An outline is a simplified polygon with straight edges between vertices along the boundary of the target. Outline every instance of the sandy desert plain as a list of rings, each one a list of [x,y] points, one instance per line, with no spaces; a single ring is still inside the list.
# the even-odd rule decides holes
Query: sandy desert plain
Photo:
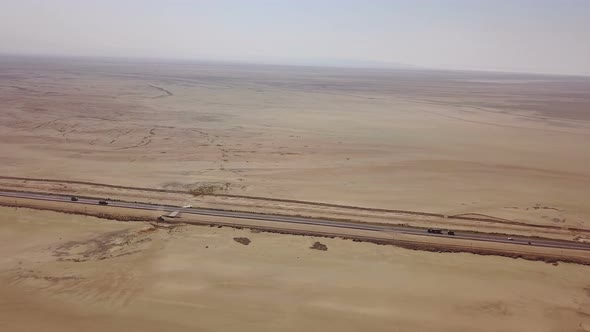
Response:
[[[590,78],[506,73],[326,68],[110,59],[0,57],[0,189],[62,193],[127,200],[340,218],[351,220],[540,236],[584,242],[590,240]],[[184,331],[357,330],[395,331],[590,331],[590,266],[458,253],[426,252],[340,239],[267,233],[244,229],[155,224],[148,216],[145,222],[124,222],[27,208],[25,203],[4,199],[0,208],[0,330],[5,331]],[[404,210],[486,218],[487,222],[410,216],[374,209]],[[129,187],[117,188],[69,182],[80,181]],[[130,187],[169,190],[178,193],[156,193]],[[343,207],[313,205],[285,200],[335,204]],[[327,246],[327,251],[309,249],[317,241]],[[247,246],[233,239],[249,238]]]

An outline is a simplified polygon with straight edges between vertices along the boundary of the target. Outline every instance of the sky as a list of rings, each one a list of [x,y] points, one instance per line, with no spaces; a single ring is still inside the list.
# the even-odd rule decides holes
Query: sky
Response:
[[[590,0],[374,0],[118,0],[0,0],[0,54],[57,55],[233,61],[268,63],[350,66],[411,66],[448,69],[489,70],[565,74],[590,75]]]

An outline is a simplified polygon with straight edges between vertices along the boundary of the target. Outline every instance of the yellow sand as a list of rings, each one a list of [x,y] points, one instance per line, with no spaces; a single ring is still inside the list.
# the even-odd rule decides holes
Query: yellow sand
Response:
[[[2,62],[0,129],[0,174],[7,175],[85,180],[135,186],[181,189],[213,184],[232,193],[377,207],[447,213],[481,213],[514,219],[580,227],[586,227],[590,214],[587,198],[590,193],[590,114],[590,79],[475,73],[452,73],[417,71],[374,71],[263,66],[99,63],[90,61],[52,60],[22,63]]]
[[[49,212],[0,208],[0,326],[7,331],[234,331],[393,331],[590,331],[590,267],[566,264],[555,266],[546,263],[462,254],[442,254],[421,252],[342,240],[260,233],[243,230],[190,226],[156,230],[148,224],[115,222]],[[316,240],[328,246],[327,252],[308,249]],[[247,246],[237,243],[233,237],[248,237],[252,242]]]

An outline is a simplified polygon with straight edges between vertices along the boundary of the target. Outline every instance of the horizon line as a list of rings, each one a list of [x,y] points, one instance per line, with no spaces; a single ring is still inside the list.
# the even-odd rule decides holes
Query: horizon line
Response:
[[[565,73],[543,72],[520,71],[516,70],[488,69],[452,68],[452,66],[430,67],[411,64],[397,63],[391,63],[367,60],[343,60],[333,59],[336,61],[356,63],[360,63],[347,65],[339,64],[333,64],[335,65],[315,63],[310,59],[262,61],[234,58],[224,58],[220,59],[206,58],[155,57],[145,56],[126,56],[104,55],[44,54],[36,53],[0,52],[0,57],[52,58],[96,59],[97,60],[117,60],[129,62],[133,60],[143,62],[164,62],[207,63],[245,65],[278,66],[346,69],[387,70],[428,71],[467,72],[473,72],[503,74],[523,74],[535,76],[551,76],[585,78],[590,78],[590,73],[583,73],[575,74]],[[361,63],[375,63],[372,65],[358,65]]]

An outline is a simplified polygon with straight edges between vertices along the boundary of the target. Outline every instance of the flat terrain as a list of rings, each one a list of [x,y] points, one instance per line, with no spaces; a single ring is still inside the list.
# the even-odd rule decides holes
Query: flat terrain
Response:
[[[125,223],[33,210],[0,208],[0,251],[0,325],[3,330],[18,331],[42,330],[47,331],[188,331],[335,330],[408,331],[590,331],[590,267],[570,264],[555,265],[498,257],[485,257],[468,254],[435,254],[343,240],[251,232],[247,230],[190,226],[160,229],[141,222]],[[326,246],[327,251],[309,249],[317,241]]]
[[[349,221],[453,229],[458,233],[474,231],[589,242],[590,236],[590,78],[520,74],[410,70],[372,70],[176,62],[135,62],[116,60],[0,57],[0,189],[109,198],[127,201],[339,219]],[[2,197],[0,210],[0,330],[19,331],[306,331],[590,331],[590,267],[459,253],[424,252],[346,240],[264,233],[224,227],[158,225],[145,222],[123,222],[23,208],[55,209],[64,212],[133,215],[131,219],[154,220],[163,212]],[[570,255],[565,250],[521,245],[530,254]],[[434,238],[438,245],[474,246],[466,240]],[[211,222],[210,217],[185,215],[180,220],[196,224]],[[514,250],[515,244],[491,243],[490,249]],[[380,232],[397,241],[419,236]],[[264,226],[264,221],[250,220],[243,226]],[[587,251],[574,253],[587,260]]]
[[[208,187],[219,192],[374,207],[436,212],[448,214],[481,213],[509,219],[575,227],[586,227],[590,211],[586,198],[590,193],[590,78],[491,73],[394,70],[370,70],[184,63],[141,63],[72,59],[0,59],[0,85],[0,152],[3,157],[0,172],[4,175],[91,181],[132,186],[177,189]]]

